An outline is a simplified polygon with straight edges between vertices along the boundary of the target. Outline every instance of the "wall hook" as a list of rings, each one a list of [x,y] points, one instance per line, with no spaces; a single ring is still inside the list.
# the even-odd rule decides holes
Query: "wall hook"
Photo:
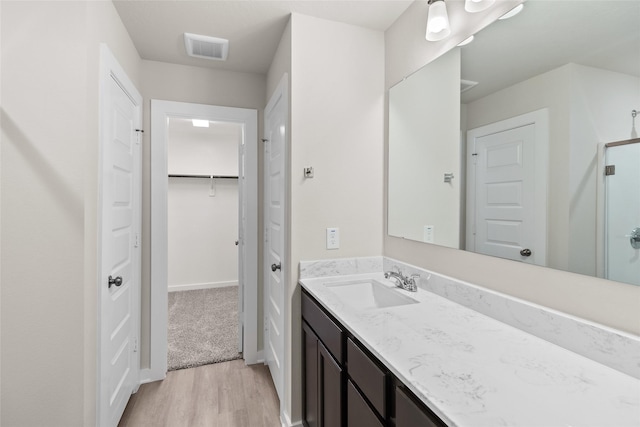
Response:
[[[307,178],[313,178],[314,176],[314,171],[313,167],[305,167],[304,170],[304,177]]]

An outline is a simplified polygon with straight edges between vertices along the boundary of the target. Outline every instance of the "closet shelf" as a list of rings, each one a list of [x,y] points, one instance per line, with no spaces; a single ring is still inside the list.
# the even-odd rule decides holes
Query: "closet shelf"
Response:
[[[238,179],[238,176],[215,175],[211,175],[191,174],[169,174],[168,177],[173,178],[201,178],[212,179],[210,178],[219,179]]]

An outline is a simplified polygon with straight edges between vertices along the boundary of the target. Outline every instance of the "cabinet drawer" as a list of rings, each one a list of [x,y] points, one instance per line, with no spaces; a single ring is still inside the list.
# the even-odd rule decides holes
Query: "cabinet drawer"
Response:
[[[385,372],[349,338],[347,341],[347,358],[348,374],[351,378],[382,417],[386,420],[386,381],[387,377]]]
[[[383,425],[377,417],[372,409],[368,405],[360,394],[355,388],[349,379],[347,387],[347,427],[383,427]]]
[[[325,346],[339,362],[341,365],[344,361],[343,352],[343,332],[341,328],[329,318],[315,302],[303,291],[301,305],[302,316],[308,323]]]
[[[426,427],[447,427],[438,417],[431,413],[431,411],[416,402],[403,390],[399,387],[396,387],[395,398],[396,396],[396,406],[395,410],[396,420],[395,427],[413,427],[417,426]]]

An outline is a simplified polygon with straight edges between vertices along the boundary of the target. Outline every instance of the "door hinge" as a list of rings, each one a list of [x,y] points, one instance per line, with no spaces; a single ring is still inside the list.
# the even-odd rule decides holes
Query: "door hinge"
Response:
[[[134,244],[134,248],[138,248],[140,243],[139,240],[139,233],[137,232],[135,233]]]
[[[615,175],[615,165],[606,165],[605,168],[605,176]]]
[[[138,338],[136,338],[138,337],[134,338],[133,343],[133,351],[134,353],[138,352]]]
[[[136,135],[137,133],[136,143],[139,144],[140,144],[142,139],[142,135],[144,132],[144,130],[140,129],[135,129]]]

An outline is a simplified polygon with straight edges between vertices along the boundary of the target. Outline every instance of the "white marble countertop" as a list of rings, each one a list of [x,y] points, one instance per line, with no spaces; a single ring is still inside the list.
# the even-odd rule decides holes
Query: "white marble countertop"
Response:
[[[436,414],[450,426],[528,426],[532,427],[577,426],[611,427],[640,426],[640,380],[613,369],[422,289],[414,293],[398,289],[380,273],[364,274],[302,279],[299,283],[312,295],[428,406]],[[352,308],[325,284],[360,279],[375,279],[419,301],[420,303],[380,309],[360,310]]]

